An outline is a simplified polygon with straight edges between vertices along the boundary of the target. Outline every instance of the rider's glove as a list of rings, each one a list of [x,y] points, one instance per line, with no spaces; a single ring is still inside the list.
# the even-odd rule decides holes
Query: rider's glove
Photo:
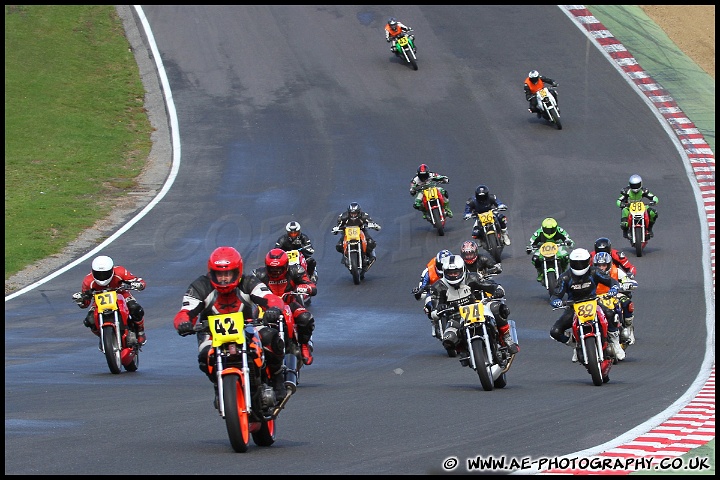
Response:
[[[498,211],[505,211],[507,210],[507,206],[505,204],[501,203],[498,206]]]
[[[503,298],[505,294],[504,289],[501,288],[503,287],[499,287],[493,292],[492,297],[494,299],[498,299]]]
[[[190,322],[183,322],[178,326],[177,331],[179,335],[184,337],[185,336],[190,335],[194,333],[194,327],[192,323]]]
[[[279,308],[275,307],[271,307],[266,310],[263,317],[263,322],[270,324],[276,324],[279,322],[282,312]]]
[[[86,296],[82,293],[84,292],[77,292],[72,295],[72,297],[76,304],[80,307],[84,307],[85,306]]]
[[[331,231],[332,231],[333,234],[337,234],[341,231],[340,230],[339,226],[334,226],[336,227],[333,227]]]
[[[528,255],[532,253],[533,249],[532,250],[532,246],[526,246],[526,254],[528,254]]]
[[[472,218],[472,215],[470,214],[465,214],[464,216],[464,220],[468,220]]]
[[[370,223],[369,222],[368,227],[373,229],[377,231],[379,231],[381,230],[381,226],[378,224],[374,223]]]
[[[556,298],[551,301],[551,304],[553,308],[561,308],[563,305],[562,299]]]
[[[498,274],[502,273],[502,267],[501,263],[497,263],[497,264],[487,269],[487,273],[494,274]]]
[[[608,294],[609,296],[614,297],[618,295],[619,291],[619,290],[618,286],[613,286],[609,289]]]
[[[416,287],[411,290],[416,300],[418,300],[421,298],[422,290],[419,286]]]
[[[309,294],[312,290],[312,289],[309,285],[301,284],[303,285],[299,285],[296,287],[296,291],[301,294]]]
[[[449,179],[448,177],[444,177],[442,181],[446,184],[449,183]]]
[[[554,87],[558,87],[559,85],[559,83],[555,82],[551,85]]]
[[[131,281],[130,283],[130,287],[135,290],[141,291],[142,290],[145,288],[144,284],[140,281]]]

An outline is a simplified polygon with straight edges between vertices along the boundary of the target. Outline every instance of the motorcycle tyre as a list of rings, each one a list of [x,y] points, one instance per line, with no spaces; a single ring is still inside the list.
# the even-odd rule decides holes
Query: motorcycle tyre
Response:
[[[248,450],[250,438],[249,414],[245,410],[245,396],[243,387],[239,375],[226,375],[222,377],[223,387],[223,399],[225,410],[225,418],[226,426],[229,438],[234,451],[240,453],[244,453]]]
[[[556,109],[552,109],[554,110],[551,110],[550,115],[552,116],[552,120],[555,124],[558,130],[562,130],[562,126],[559,115]]]
[[[444,236],[444,222],[441,214],[438,209],[434,209],[431,214],[432,216],[432,221],[436,229],[439,236]]]
[[[494,382],[493,382],[491,369],[487,361],[489,356],[483,339],[478,337],[473,339],[471,342],[471,354],[475,358],[476,370],[483,390],[488,391],[492,391],[494,387]]]
[[[504,388],[507,384],[506,374],[502,373],[494,382],[494,387],[497,388]]]
[[[275,420],[263,421],[260,428],[257,432],[252,433],[253,442],[258,446],[263,447],[268,447],[272,445],[275,441]]]
[[[129,372],[134,372],[138,370],[139,366],[139,349],[135,346],[134,351],[133,359],[128,365],[124,365],[125,370]]]
[[[350,271],[353,279],[353,283],[356,285],[360,284],[361,276],[361,270],[358,265],[359,263],[356,255],[352,255],[351,260]]]
[[[547,287],[549,295],[552,296],[554,291],[555,291],[556,285],[557,287],[558,276],[556,271],[548,271],[546,277]]]
[[[117,374],[121,373],[121,348],[118,343],[115,330],[113,326],[105,326],[102,328],[103,332],[103,346],[107,363],[111,373]]]
[[[502,248],[499,244],[497,235],[494,232],[486,237],[487,245],[487,250],[495,261],[497,263],[501,262]]]
[[[405,52],[405,53],[408,59],[408,60],[414,71],[418,71],[418,66],[415,58],[411,50],[409,48],[407,52]]]
[[[601,371],[600,363],[596,346],[596,341],[595,337],[586,337],[584,340],[584,345],[588,358],[588,362],[586,366],[592,378],[593,384],[596,386],[600,386],[604,383]]]
[[[634,227],[634,228],[635,248],[636,253],[637,257],[642,257],[643,253],[643,241],[642,228],[643,227],[639,226]]]

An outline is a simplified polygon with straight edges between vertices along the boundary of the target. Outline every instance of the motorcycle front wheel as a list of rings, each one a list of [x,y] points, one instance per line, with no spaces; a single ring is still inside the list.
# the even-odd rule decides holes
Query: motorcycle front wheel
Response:
[[[102,328],[103,340],[103,346],[107,363],[111,373],[116,374],[121,373],[121,348],[118,342],[114,326],[105,326]]]
[[[226,427],[231,444],[235,452],[243,453],[248,450],[250,438],[249,417],[246,407],[244,390],[239,375],[227,375],[222,377],[223,387],[223,397]]]
[[[358,254],[354,253],[351,256],[351,262],[350,269],[354,284],[356,285],[360,284],[361,276],[361,270],[359,264]]]
[[[431,213],[433,222],[439,236],[444,236],[444,226],[442,216],[438,209],[433,209]]]
[[[484,340],[479,337],[471,339],[471,353],[475,361],[476,369],[481,385],[485,391],[492,391],[494,387],[494,383],[492,377],[491,365],[489,365],[487,360],[489,357]]]
[[[595,337],[586,337],[584,340],[584,346],[587,353],[587,364],[586,366],[592,378],[593,384],[596,386],[600,386],[603,384],[603,380],[601,371],[600,362],[597,350]]]
[[[634,228],[635,248],[637,257],[642,257],[643,253],[643,231],[642,226],[636,226]]]
[[[555,124],[558,130],[562,130],[562,126],[559,115],[556,109],[552,109],[550,112],[551,116],[552,116],[552,120]]]
[[[546,283],[549,295],[552,296],[553,292],[554,292],[557,285],[558,276],[556,271],[552,270],[553,271],[548,271],[546,275]]]

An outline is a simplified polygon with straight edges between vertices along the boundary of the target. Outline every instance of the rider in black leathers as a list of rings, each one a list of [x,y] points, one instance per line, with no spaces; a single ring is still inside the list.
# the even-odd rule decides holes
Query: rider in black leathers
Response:
[[[301,231],[301,227],[299,223],[295,221],[291,221],[286,226],[286,234],[282,235],[276,242],[276,247],[285,251],[298,250],[305,258],[307,266],[307,275],[316,283],[318,277],[314,276],[316,265],[316,260],[312,257],[314,250],[310,238],[306,234]]]
[[[369,268],[374,262],[376,258],[375,254],[376,242],[369,234],[367,229],[372,228],[379,232],[381,227],[372,220],[368,213],[362,211],[360,205],[356,202],[351,202],[346,211],[340,214],[337,220],[337,224],[333,229],[333,233],[338,233],[347,226],[356,226],[360,227],[365,236],[367,248],[365,263]],[[338,252],[343,253],[343,238],[341,237],[335,247]]]

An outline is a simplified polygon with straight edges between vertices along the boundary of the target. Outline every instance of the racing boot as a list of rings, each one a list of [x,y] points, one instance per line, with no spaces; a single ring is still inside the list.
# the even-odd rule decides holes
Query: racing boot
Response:
[[[650,223],[648,226],[646,233],[646,235],[648,239],[653,238],[654,235],[652,230],[653,228],[654,222],[650,222]]]
[[[573,363],[577,363],[578,361],[577,348],[577,344],[572,336],[570,336],[568,340],[565,344],[573,348],[573,354],[571,360]]]
[[[503,242],[504,242],[506,246],[510,246],[511,245],[511,241],[507,231],[507,228],[501,230]]]
[[[625,327],[622,332],[623,337],[628,339],[627,340],[628,345],[632,345],[635,343],[634,328],[633,324],[634,316],[625,317]]]
[[[626,222],[622,222],[621,224],[621,228],[623,233],[623,238],[628,239],[629,237],[629,228],[627,223]]]
[[[449,206],[449,200],[445,199],[444,204],[444,211],[445,215],[449,218],[451,218],[453,217],[453,213]]]
[[[365,269],[366,271],[370,269],[370,268],[374,263],[376,259],[376,257],[374,253],[374,250],[370,252],[368,252],[367,257],[367,266]]]
[[[146,336],[144,330],[144,317],[143,319],[136,323],[137,339],[138,343],[142,346],[146,344],[147,340],[146,341]]]
[[[612,350],[616,359],[621,362],[625,357],[625,353],[621,346],[619,342],[619,331],[614,331],[612,332],[608,332],[608,339],[612,347]]]
[[[302,343],[301,346],[301,352],[302,360],[305,365],[311,365],[314,359],[312,354],[313,348],[310,343]]]
[[[92,332],[95,333],[97,332],[97,329],[95,325],[94,314],[94,310],[91,309],[87,314],[84,320],[83,321],[83,325],[91,329]]]
[[[499,330],[502,335],[504,342],[508,348],[509,353],[514,355],[519,352],[519,347],[514,341],[510,332],[510,327],[511,326],[507,325]]]

